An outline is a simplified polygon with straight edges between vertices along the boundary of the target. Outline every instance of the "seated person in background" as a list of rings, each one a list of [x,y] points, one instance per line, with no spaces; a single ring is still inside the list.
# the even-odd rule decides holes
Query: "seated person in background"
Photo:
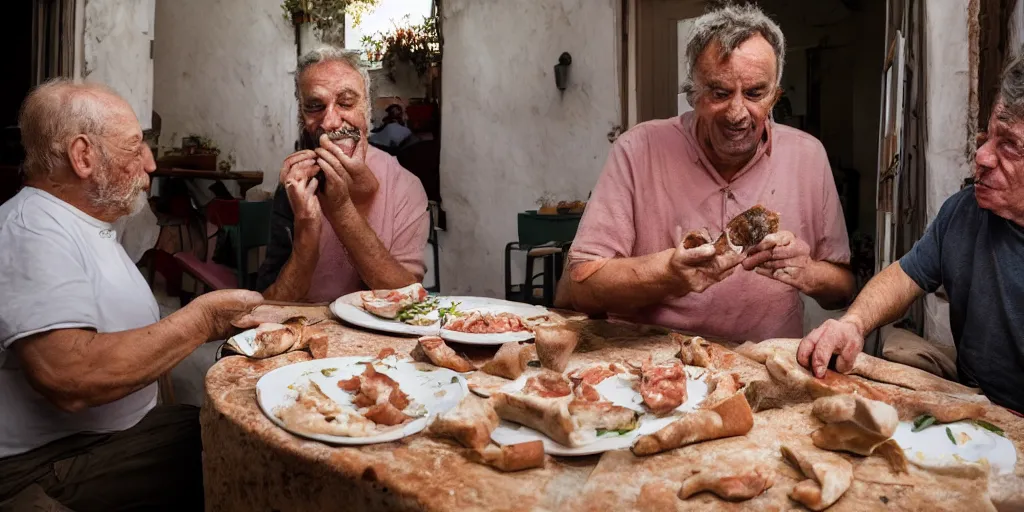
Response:
[[[386,108],[386,115],[382,121],[382,125],[369,136],[369,141],[376,145],[391,148],[396,148],[402,145],[412,134],[411,130],[406,126],[404,110],[400,104],[392,104]]]
[[[833,354],[839,354],[835,369],[849,372],[857,355],[863,349],[864,335],[901,317],[915,300],[943,286],[949,298],[951,330],[957,350],[957,373],[962,384],[980,388],[992,402],[1024,414],[1024,56],[1015,56],[1003,75],[1000,94],[995,103],[982,144],[976,152],[975,183],[947,199],[921,239],[907,254],[870,280],[843,318],[827,321],[801,341],[797,359],[822,377]]]
[[[641,123],[617,139],[588,205],[569,255],[568,277],[555,301],[587,313],[607,313],[633,321],[663,325],[701,334],[740,341],[803,335],[801,291],[828,308],[844,307],[854,292],[854,279],[847,267],[850,255],[846,227],[826,154],[820,142],[804,132],[772,122],[768,115],[779,94],[785,44],[780,28],[755,6],[729,6],[698,17],[686,54],[691,83],[686,89],[694,111],[675,118]],[[758,203],[781,214],[780,231],[767,237],[744,258],[736,253],[717,255],[710,244],[686,250],[681,243],[681,231],[706,227],[717,237],[730,219]]]
[[[400,166],[395,158],[369,145],[366,139],[370,116],[369,77],[357,53],[326,47],[308,53],[299,60],[295,79],[301,120],[301,141],[303,149],[285,159],[274,201],[270,243],[256,285],[268,300],[326,302],[361,289],[393,289],[421,281],[425,273],[423,254],[429,227],[426,194],[418,179]]]
[[[222,339],[230,331],[230,321],[261,303],[260,294],[239,289],[205,294],[163,320],[148,285],[119,242],[111,223],[131,213],[133,203],[147,188],[155,163],[130,106],[107,87],[56,80],[38,87],[25,99],[19,121],[26,144],[26,187],[0,208],[0,504],[24,492],[41,492],[77,511],[137,509],[202,510],[203,502],[200,431],[197,408],[189,406],[157,406],[157,380],[207,340]]]

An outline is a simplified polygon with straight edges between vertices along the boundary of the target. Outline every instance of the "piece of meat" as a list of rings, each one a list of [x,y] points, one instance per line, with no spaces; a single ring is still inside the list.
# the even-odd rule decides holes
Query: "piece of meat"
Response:
[[[455,408],[437,415],[431,424],[428,431],[434,435],[453,439],[465,447],[480,450],[487,446],[490,442],[490,435],[499,423],[499,418],[488,400],[482,399],[473,395],[467,395]]]
[[[490,334],[527,331],[531,330],[520,316],[508,312],[496,313],[483,313],[473,311],[444,324],[444,329],[454,331],[476,334]]]
[[[768,235],[778,232],[779,226],[779,214],[767,209],[763,205],[758,204],[743,212],[729,221],[723,234],[729,245],[745,250],[757,245]]]
[[[574,396],[579,400],[590,402],[597,402],[603,400],[600,394],[594,386],[586,382],[581,381],[574,387],[573,392]]]
[[[379,425],[391,426],[403,424],[413,418],[407,415],[390,403],[385,402],[371,406],[363,415],[363,416]]]
[[[351,437],[364,437],[377,433],[376,425],[353,410],[343,407],[326,396],[314,382],[311,381],[298,389],[298,395],[295,404],[276,410],[274,414],[290,429],[296,432],[307,434],[321,434]]]
[[[513,380],[517,379],[527,367],[528,362],[536,356],[536,350],[533,345],[525,342],[510,342],[502,345],[495,354],[491,361],[488,362],[481,367],[481,371],[493,375]]]
[[[647,408],[653,413],[660,416],[670,413],[686,401],[686,376],[685,369],[679,361],[673,361],[666,364],[653,365],[649,358],[641,368],[641,376],[639,382],[639,391]]]
[[[510,472],[543,467],[545,461],[543,442],[538,440],[511,445],[499,446],[491,444],[470,453],[470,459],[476,462],[488,465],[505,472]]]
[[[580,382],[595,386],[604,380],[625,371],[625,370],[613,363],[611,364],[600,364],[579,368],[569,373],[568,377],[573,383]]]
[[[688,232],[683,238],[682,243],[684,249],[690,249],[698,247],[702,245],[712,243],[712,238],[709,231],[705,228],[701,228],[701,229]]]
[[[841,498],[851,485],[853,478],[853,468],[851,463],[839,456],[829,452],[815,451],[794,446],[782,445],[781,450],[783,458],[809,478],[797,484],[789,494],[792,499],[815,511],[825,510]]]
[[[753,413],[743,393],[738,393],[722,401],[713,408],[699,410],[686,414],[678,420],[651,434],[640,436],[631,447],[632,452],[637,456],[649,455],[707,440],[743,435],[750,431],[753,426]]]
[[[708,350],[710,343],[700,337],[688,337],[680,335],[677,339],[680,347],[680,358],[684,364],[688,365],[708,368],[712,366],[711,357]]]
[[[364,309],[372,314],[383,318],[392,319],[396,318],[401,310],[409,306],[426,300],[429,294],[420,283],[416,283],[399,289],[387,290],[377,290],[361,292],[359,296]]]
[[[442,338],[435,336],[427,336],[419,338],[417,346],[410,354],[414,360],[433,364],[437,366],[447,368],[460,373],[472,371],[476,369],[474,365],[464,358],[460,356],[444,342]]]
[[[398,383],[385,374],[376,371],[372,364],[366,364],[363,374],[357,376],[359,380],[358,392],[353,399],[353,404],[361,408],[384,403],[389,403],[400,411],[406,409],[410,402],[407,395],[401,391]],[[339,381],[338,386],[344,390],[352,388],[352,379]]]
[[[301,325],[293,324],[263,323],[254,329],[243,332],[231,337],[227,341],[227,345],[236,352],[251,358],[261,359],[279,355],[289,350],[301,340]]]
[[[377,360],[381,360],[392,355],[396,354],[396,350],[390,347],[385,348],[381,349],[376,358]]]
[[[569,396],[572,392],[571,383],[565,376],[560,373],[545,370],[537,374],[532,376],[527,380],[521,393],[527,395],[549,398]]]
[[[539,325],[534,330],[536,350],[542,367],[558,372],[563,372],[567,367],[569,360],[579,341],[579,332],[562,325],[555,324],[551,325]]]
[[[731,465],[723,464],[721,466],[705,469],[685,479],[679,492],[679,498],[685,500],[698,493],[708,491],[728,501],[743,501],[751,499],[760,495],[774,484],[774,474],[767,466],[761,465],[751,467],[743,465]]]
[[[352,393],[358,391],[361,385],[361,380],[359,374],[348,379],[339,380],[337,384],[340,389],[347,392]]]
[[[630,409],[615,405],[608,401],[591,401],[575,400],[569,403],[568,408],[570,414],[576,422],[578,428],[582,429],[623,430],[633,430],[637,425],[638,416],[636,412]]]

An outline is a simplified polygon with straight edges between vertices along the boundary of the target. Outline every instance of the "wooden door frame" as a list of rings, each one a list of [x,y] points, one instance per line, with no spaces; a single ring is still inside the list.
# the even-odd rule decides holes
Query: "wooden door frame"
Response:
[[[627,99],[623,104],[635,109],[637,123],[653,119],[674,117],[676,113],[676,100],[678,92],[678,67],[680,59],[677,50],[677,25],[679,20],[700,16],[705,10],[707,0],[633,0],[633,19],[624,24],[627,29],[634,28],[636,36],[632,51],[626,47],[626,59],[635,59],[636,105],[628,105],[628,91],[624,89]]]

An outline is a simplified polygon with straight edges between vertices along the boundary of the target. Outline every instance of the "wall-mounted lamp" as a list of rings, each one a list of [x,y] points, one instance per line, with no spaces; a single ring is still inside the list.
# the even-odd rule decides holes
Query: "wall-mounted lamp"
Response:
[[[554,70],[556,85],[560,91],[564,91],[567,86],[569,67],[572,61],[571,55],[567,52],[563,52],[558,59],[558,64],[554,65]]]

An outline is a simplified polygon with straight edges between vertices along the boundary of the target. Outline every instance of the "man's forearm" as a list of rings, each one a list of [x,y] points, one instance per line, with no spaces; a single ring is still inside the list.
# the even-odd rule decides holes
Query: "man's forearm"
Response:
[[[72,412],[109,403],[122,398],[156,381],[160,375],[170,370],[209,338],[212,328],[200,308],[186,307],[158,322],[145,327],[113,333],[101,333],[80,329],[64,329],[47,332],[18,341],[14,346],[32,386],[57,407]]]
[[[397,261],[386,248],[363,216],[352,203],[348,202],[344,207],[329,214],[328,219],[339,240],[346,249],[350,259],[364,282],[372,289],[386,289],[403,287],[417,282],[423,276],[416,276]]]
[[[856,284],[853,274],[848,268],[825,261],[819,261],[815,263],[814,289],[808,291],[808,295],[815,299],[822,308],[831,310],[843,308],[849,304],[855,293]]]
[[[880,327],[899,319],[916,299],[924,295],[924,291],[903,271],[897,261],[886,268],[868,282],[842,319],[854,323],[858,328],[863,336]]]
[[[613,258],[606,262],[604,266],[582,281],[568,280],[566,296],[574,309],[587,313],[628,313],[663,302],[667,297],[685,295],[685,291],[682,283],[671,274],[669,264],[674,249],[664,251],[644,256],[629,258]]]

